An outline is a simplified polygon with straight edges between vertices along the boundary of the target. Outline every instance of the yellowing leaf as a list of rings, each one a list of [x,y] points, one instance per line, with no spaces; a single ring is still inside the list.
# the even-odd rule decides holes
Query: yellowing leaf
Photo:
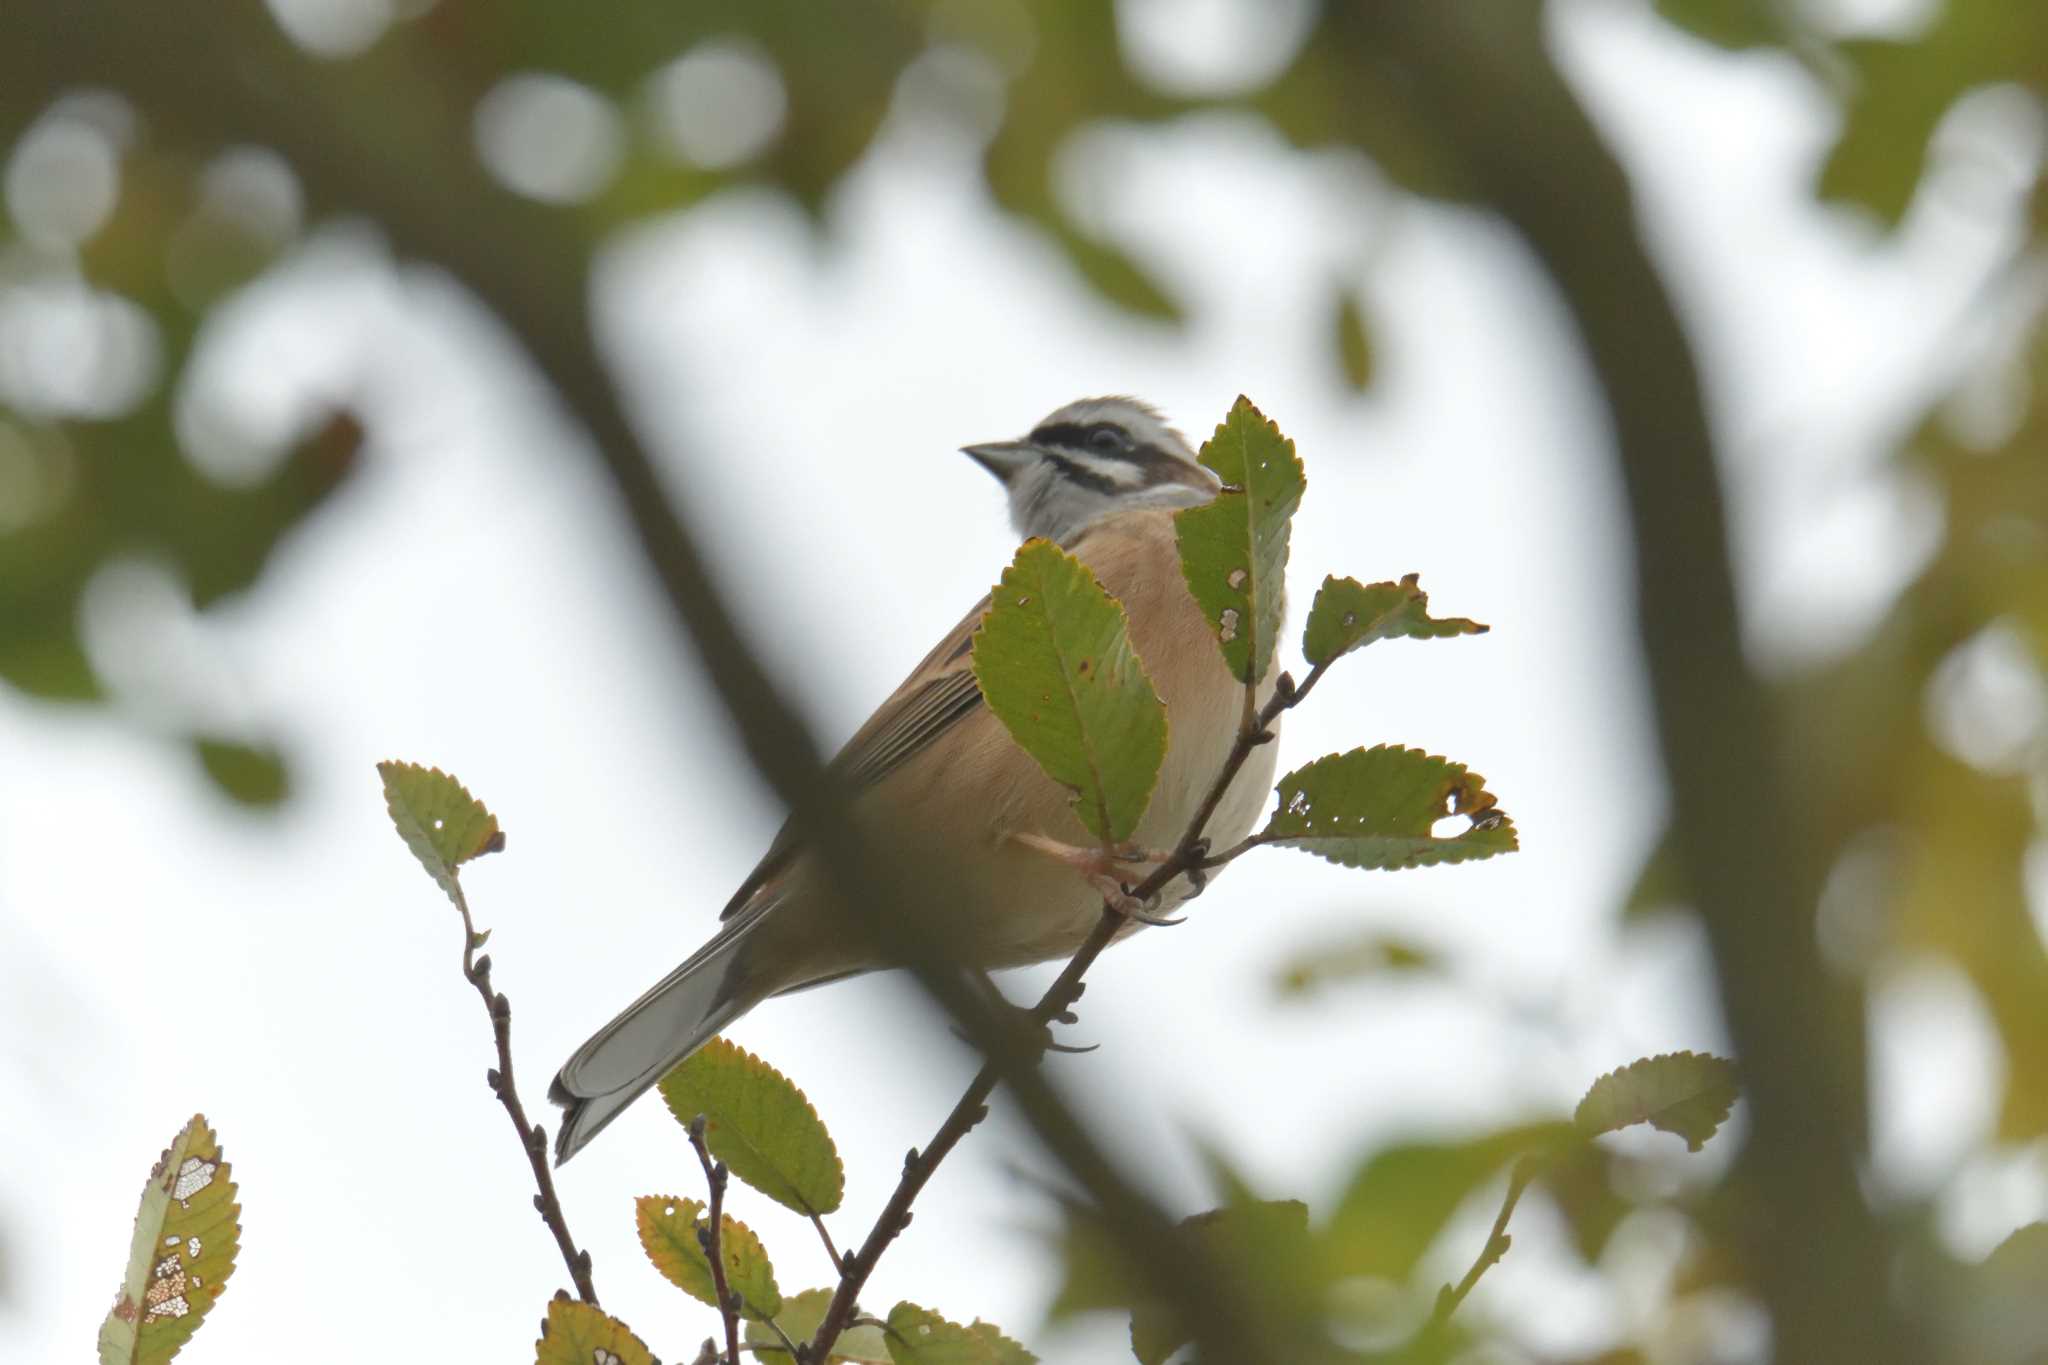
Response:
[[[550,1302],[540,1339],[536,1343],[536,1365],[653,1365],[654,1357],[644,1343],[624,1324],[593,1305],[559,1297]]]
[[[973,637],[973,670],[986,700],[1013,738],[1054,781],[1076,793],[1075,813],[1093,836],[1110,845],[1128,840],[1148,805],[1167,746],[1167,714],[1143,665],[1130,645],[1124,610],[1078,559],[1048,541],[1034,539],[1021,547],[991,594],[991,605]]]
[[[159,1159],[145,1186],[135,1224],[128,1265],[115,1305],[98,1334],[101,1365],[159,1365],[170,1360],[193,1334],[221,1292],[233,1268],[239,1240],[237,1191],[215,1136],[202,1115],[195,1115]]]
[[[462,863],[505,846],[496,818],[455,779],[438,770],[404,762],[387,761],[378,763],[390,817],[407,845],[452,901],[457,898],[456,869]]]
[[[909,1302],[900,1302],[890,1312],[887,1319],[887,1344],[892,1365],[1031,1365],[1037,1358],[990,1324],[979,1321],[964,1327]]]
[[[1310,665],[1320,665],[1373,641],[1400,637],[1425,639],[1486,632],[1490,627],[1465,618],[1432,618],[1427,614],[1428,596],[1418,587],[1418,576],[1410,574],[1397,583],[1383,582],[1365,586],[1350,578],[1327,577],[1314,599],[1303,637],[1304,656]]]
[[[820,1287],[785,1298],[783,1310],[775,1316],[774,1322],[793,1343],[809,1344],[824,1321],[834,1290]],[[857,1326],[841,1332],[827,1360],[848,1365],[892,1365],[882,1328],[871,1326]],[[776,1333],[757,1321],[746,1324],[746,1343],[755,1349],[757,1357],[764,1362],[788,1362],[789,1357]]]
[[[1684,1138],[1690,1150],[1698,1151],[1726,1118],[1739,1091],[1733,1063],[1711,1055],[1682,1052],[1641,1059],[1596,1080],[1578,1106],[1573,1119],[1581,1134],[1590,1137],[1644,1122]]]
[[[636,1225],[643,1249],[664,1277],[703,1303],[718,1308],[714,1278],[698,1232],[706,1222],[707,1206],[699,1201],[668,1196],[643,1196],[636,1200]],[[720,1216],[720,1251],[728,1288],[742,1296],[742,1312],[749,1318],[770,1319],[782,1310],[782,1301],[766,1251],[756,1233],[729,1215]]]
[[[844,1171],[832,1139],[803,1092],[779,1072],[754,1055],[721,1038],[715,1038],[661,1079],[659,1088],[673,1115],[686,1127],[700,1114],[706,1119],[705,1140],[713,1156],[726,1164],[731,1174],[786,1207],[806,1215],[836,1211],[843,1196]]]
[[[1284,777],[1278,787],[1278,807],[1259,837],[1261,841],[1302,849],[1346,867],[1393,869],[1477,860],[1517,849],[1515,827],[1476,774],[1449,760],[1401,747],[1381,746],[1326,756]],[[1433,833],[1436,821],[1455,816],[1469,817],[1469,826],[1453,834]]]
[[[1227,487],[1213,502],[1174,514],[1182,570],[1191,592],[1217,635],[1228,668],[1243,683],[1262,680],[1271,664],[1284,611],[1284,576],[1289,554],[1291,520],[1305,489],[1305,475],[1292,443],[1242,395],[1199,454],[1200,461],[1218,475]]]

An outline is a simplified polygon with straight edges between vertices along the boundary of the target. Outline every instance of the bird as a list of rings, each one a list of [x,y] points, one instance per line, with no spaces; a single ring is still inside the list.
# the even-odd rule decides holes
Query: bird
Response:
[[[849,814],[880,855],[907,861],[947,915],[947,929],[965,966],[994,971],[1072,955],[1099,921],[1110,870],[1071,806],[1072,793],[1044,774],[984,702],[972,670],[972,637],[990,603],[984,595],[853,735],[830,765],[849,798]],[[1016,533],[1057,543],[1083,562],[1126,611],[1131,641],[1168,713],[1169,743],[1154,795],[1131,840],[1133,850],[1169,849],[1179,842],[1227,758],[1243,715],[1243,686],[1227,669],[1209,624],[1188,588],[1179,563],[1173,513],[1214,500],[1223,485],[1155,408],[1128,396],[1084,398],[1056,409],[1021,438],[960,448],[1001,483]],[[585,1042],[562,1066],[548,1092],[563,1112],[555,1159],[564,1163],[673,1067],[766,998],[892,965],[833,902],[823,869],[787,824],[723,909],[720,928],[705,944]],[[1247,835],[1270,790],[1276,744],[1254,747],[1204,831],[1223,847]],[[1147,912],[1169,910],[1197,890],[1184,876],[1167,885]],[[1260,684],[1260,701],[1273,687],[1271,672]],[[1124,932],[1135,930],[1148,915],[1128,918]]]

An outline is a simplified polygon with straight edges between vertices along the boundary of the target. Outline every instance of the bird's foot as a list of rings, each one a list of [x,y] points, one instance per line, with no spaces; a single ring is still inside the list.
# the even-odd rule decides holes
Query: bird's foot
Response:
[[[1117,913],[1136,922],[1163,926],[1179,924],[1182,920],[1155,915],[1159,899],[1156,893],[1146,899],[1135,896],[1133,887],[1116,874],[1132,866],[1163,863],[1173,855],[1128,844],[1111,848],[1074,846],[1037,833],[1020,832],[1010,835],[1018,843],[1075,869]]]

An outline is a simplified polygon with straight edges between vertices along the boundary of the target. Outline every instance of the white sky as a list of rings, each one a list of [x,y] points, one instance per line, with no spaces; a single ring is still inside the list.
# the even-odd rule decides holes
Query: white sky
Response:
[[[1503,230],[1473,215],[1390,200],[1353,162],[1286,155],[1255,126],[1215,120],[1097,139],[1075,181],[1115,191],[1091,211],[1155,263],[1192,307],[1184,333],[1129,320],[1090,298],[1050,248],[960,185],[964,147],[901,128],[838,196],[828,251],[776,200],[740,194],[631,234],[603,272],[602,328],[648,430],[674,450],[673,483],[770,657],[832,743],[846,735],[998,573],[1013,544],[995,488],[955,447],[1014,434],[1072,396],[1132,391],[1162,405],[1198,440],[1243,390],[1297,440],[1311,479],[1292,555],[1298,605],[1326,571],[1372,579],[1419,571],[1437,610],[1492,622],[1480,640],[1380,646],[1335,672],[1283,736],[1283,767],[1362,742],[1403,741],[1471,763],[1516,817],[1525,851],[1490,863],[1387,877],[1270,851],[1231,871],[1176,930],[1147,933],[1097,967],[1074,1037],[1103,1049],[1051,1064],[1172,1204],[1207,1206],[1195,1135],[1227,1152],[1266,1191],[1327,1204],[1371,1140],[1564,1112],[1596,1074],[1644,1053],[1724,1046],[1692,931],[1669,925],[1618,941],[1613,916],[1661,817],[1613,483],[1591,392],[1551,297]],[[77,1358],[111,1299],[147,1166],[195,1108],[220,1130],[244,1204],[241,1264],[190,1358],[347,1360],[382,1342],[418,1359],[524,1359],[560,1270],[506,1121],[483,1084],[489,1031],[458,966],[458,923],[387,825],[372,764],[395,755],[454,771],[501,816],[511,846],[464,877],[513,1008],[518,1071],[530,1108],[569,1049],[699,941],[780,820],[670,631],[601,483],[486,318],[435,272],[391,264],[369,232],[328,228],[220,341],[252,412],[316,391],[365,394],[375,439],[360,478],[284,547],[260,589],[204,624],[249,715],[272,719],[297,756],[298,797],[281,815],[245,818],[209,792],[186,756],[134,726],[0,697],[0,1091],[17,1097],[1,1204],[0,1360]],[[1803,74],[1779,59],[1733,59],[1668,35],[1626,4],[1580,4],[1559,28],[1560,53],[1643,186],[1644,209],[1697,331],[1732,469],[1758,655],[1778,661],[1850,638],[1910,567],[1919,504],[1871,462],[2001,238],[1936,205],[1894,243],[1806,198],[1831,115]],[[847,1158],[849,1198],[832,1229],[851,1245],[965,1081],[972,1061],[886,978],[771,1003],[731,1032],[808,1089]],[[1003,1110],[943,1168],[867,1295],[992,1319],[1059,1362],[1127,1359],[1118,1322],[1042,1330],[1055,1270],[1038,1248],[1044,1163]],[[1904,1191],[1940,1189],[1989,1122],[1999,1062],[1954,981],[1904,981],[1902,1028],[1879,1031],[1887,1178]],[[606,1301],[666,1359],[688,1358],[712,1319],[654,1274],[633,1239],[632,1195],[697,1192],[681,1130],[650,1099],[562,1173],[562,1190]],[[1515,1317],[1554,1350],[1605,1343],[1655,1297],[1669,1240],[1653,1222],[1633,1229],[1620,1289],[1572,1269],[1539,1201],[1471,1309]],[[1301,946],[1372,929],[1412,935],[1451,955],[1454,984],[1384,984],[1280,1003],[1266,983]],[[1964,1172],[1954,1237],[1976,1251],[2048,1205],[2048,1180],[2033,1159]],[[1344,396],[1325,339],[1329,281],[1359,277],[1368,239],[1381,368],[1368,398]],[[785,1292],[827,1282],[824,1261],[801,1223],[746,1191],[734,1206],[768,1240]],[[1734,1149],[1721,1141],[1673,1170],[1703,1178]],[[1463,1265],[1481,1231],[1469,1226],[1440,1266]]]

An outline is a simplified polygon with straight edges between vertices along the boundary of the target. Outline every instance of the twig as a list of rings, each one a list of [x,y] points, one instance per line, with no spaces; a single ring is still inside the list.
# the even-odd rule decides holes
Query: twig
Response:
[[[1503,1202],[1487,1239],[1465,1276],[1455,1287],[1446,1285],[1440,1290],[1431,1317],[1423,1330],[1424,1336],[1444,1330],[1451,1317],[1486,1271],[1501,1260],[1511,1246],[1511,1239],[1505,1229],[1522,1195],[1540,1169],[1540,1162],[1535,1156],[1523,1156],[1513,1165]]]
[[[722,1162],[714,1164],[705,1140],[706,1117],[698,1114],[688,1126],[689,1140],[700,1161],[709,1188],[707,1226],[698,1230],[699,1241],[709,1263],[713,1285],[727,1340],[726,1365],[739,1365],[738,1296],[729,1288],[721,1251],[722,1207],[729,1173]]]
[[[912,1204],[947,1155],[987,1115],[987,1100],[1007,1073],[1012,1080],[1034,1060],[1043,1043],[1028,1041],[1017,1047],[1016,1038],[1029,1030],[1015,1030],[1010,1048],[984,1047],[990,1055],[927,1145],[909,1152],[897,1186],[859,1249],[843,1261],[839,1285],[810,1347],[809,1358],[822,1361],[854,1312],[858,1297],[886,1249],[911,1221]],[[1229,755],[1172,854],[1129,894],[1133,900],[1146,901],[1184,873],[1199,873],[1228,859],[1210,860],[1202,832],[1253,750],[1273,739],[1271,727],[1280,714],[1301,702],[1328,668],[1328,662],[1315,667],[1299,687],[1283,672],[1266,704],[1254,710],[1249,705]],[[1041,1030],[1069,1011],[1082,993],[1084,975],[1127,923],[1124,913],[1105,900],[1103,912],[1090,934],[1028,1014],[1031,1024]]]
[[[814,1212],[810,1216],[810,1220],[821,1240],[836,1274],[844,1268],[844,1260],[824,1224],[821,1216]]]
[[[462,920],[464,936],[463,973],[482,998],[492,1021],[499,1065],[487,1072],[487,1082],[509,1115],[539,1187],[533,1203],[552,1234],[582,1301],[597,1306],[589,1252],[576,1248],[558,1198],[548,1161],[545,1128],[529,1123],[514,1082],[510,1034],[511,1009],[508,997],[493,990],[490,979],[491,961],[489,955],[476,955],[479,938],[458,880],[454,884],[454,898]]]

